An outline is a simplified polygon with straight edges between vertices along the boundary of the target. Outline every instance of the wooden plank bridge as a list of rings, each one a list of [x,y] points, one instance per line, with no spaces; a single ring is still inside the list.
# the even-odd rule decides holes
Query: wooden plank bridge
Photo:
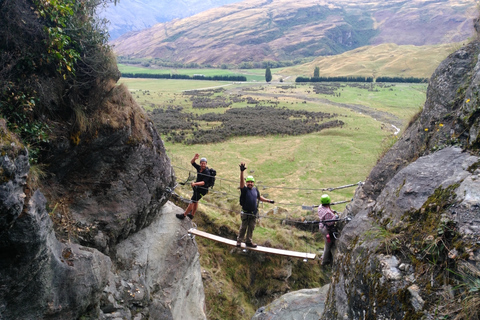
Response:
[[[242,249],[279,255],[305,259],[315,259],[316,255],[312,253],[301,252],[279,249],[267,247],[259,246],[255,247],[257,248],[248,247],[242,242],[241,247]],[[188,230],[188,234],[195,235],[225,244],[236,247],[236,241],[228,239],[218,236],[214,235],[192,228]]]

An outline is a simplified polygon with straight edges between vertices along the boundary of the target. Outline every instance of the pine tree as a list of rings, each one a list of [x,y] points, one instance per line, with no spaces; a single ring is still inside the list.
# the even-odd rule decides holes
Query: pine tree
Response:
[[[314,78],[318,78],[320,75],[320,70],[318,66],[316,66],[314,70],[314,74],[313,76]]]
[[[272,79],[272,75],[271,71],[269,67],[266,68],[265,76],[266,82],[270,82]]]

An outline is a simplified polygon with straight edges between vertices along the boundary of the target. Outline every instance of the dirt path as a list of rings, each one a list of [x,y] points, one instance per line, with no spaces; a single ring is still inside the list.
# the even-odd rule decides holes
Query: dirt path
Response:
[[[375,109],[367,106],[356,104],[350,104],[333,102],[327,99],[310,97],[304,94],[269,93],[254,91],[249,91],[250,88],[258,87],[264,85],[264,83],[253,84],[251,87],[238,87],[227,90],[227,93],[262,97],[274,99],[282,97],[285,98],[290,98],[317,103],[320,103],[348,109],[371,117],[376,120],[384,123],[392,125],[392,130],[398,132],[403,125],[402,120],[393,114]]]

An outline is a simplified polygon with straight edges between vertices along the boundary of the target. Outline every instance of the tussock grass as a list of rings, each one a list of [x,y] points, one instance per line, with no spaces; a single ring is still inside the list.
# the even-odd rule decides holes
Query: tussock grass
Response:
[[[100,113],[95,119],[99,119],[99,125],[110,127],[114,129],[119,129],[125,127],[130,127],[132,131],[132,137],[138,141],[140,141],[144,139],[151,140],[151,136],[146,127],[146,120],[147,118],[144,109],[141,108],[135,100],[129,93],[128,88],[123,84],[120,85],[113,88]]]

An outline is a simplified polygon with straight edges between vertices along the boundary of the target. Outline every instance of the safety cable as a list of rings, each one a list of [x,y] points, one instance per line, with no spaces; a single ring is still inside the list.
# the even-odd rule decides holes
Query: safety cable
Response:
[[[301,221],[284,218],[274,217],[266,215],[259,215],[251,213],[243,213],[244,215],[251,216],[256,216],[258,219],[262,218],[266,218],[274,220],[279,220],[281,221],[294,223],[311,224],[320,223],[320,221],[314,220],[308,221],[310,220]],[[203,205],[211,207],[229,212],[236,214],[242,214],[242,212],[240,212],[220,207],[207,203],[202,203]],[[185,203],[190,203],[190,200],[185,198],[174,192],[173,192],[180,200],[181,201]],[[303,218],[302,216],[299,217]]]
[[[289,187],[275,186],[271,186],[261,185],[263,188],[278,189],[296,190],[317,191],[330,191],[342,189],[351,187],[356,186],[360,186],[364,183],[360,180],[359,182],[342,186],[337,187],[323,188],[303,188]],[[238,181],[231,180],[229,179],[221,178],[217,176],[214,176],[216,180],[225,181],[227,182],[238,183]],[[174,168],[176,168],[182,170],[188,171],[189,173],[195,171],[181,167],[176,166],[174,165],[170,165]],[[208,176],[208,177],[212,177],[213,176],[209,175],[199,172],[195,172],[199,175]]]
[[[284,206],[287,206],[302,207],[303,210],[308,210],[306,211],[314,210],[312,209],[321,206],[319,205],[309,205],[301,204],[289,203],[279,202],[275,201],[275,205],[276,204]],[[226,193],[228,192],[211,190],[210,192],[215,194],[219,194],[223,196],[229,196],[234,198],[238,198],[238,194]],[[345,200],[333,202],[330,203],[330,205],[335,205],[347,203],[351,202],[353,199],[349,200]]]

